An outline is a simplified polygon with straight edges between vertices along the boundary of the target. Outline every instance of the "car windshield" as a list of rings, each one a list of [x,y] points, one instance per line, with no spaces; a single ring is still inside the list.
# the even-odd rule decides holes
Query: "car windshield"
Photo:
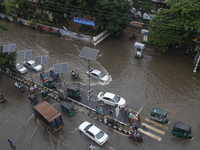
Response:
[[[20,64],[19,64],[15,67],[18,69],[20,69],[24,67]]]
[[[37,66],[36,63],[32,63],[32,67],[36,67]]]
[[[101,72],[99,75],[100,78],[102,78],[106,75],[105,74]]]
[[[97,133],[96,136],[97,139],[101,139],[104,135],[104,133],[105,132],[101,131]]]
[[[90,129],[88,128],[90,128],[94,125],[90,124],[86,127],[85,128],[84,130],[86,131]]]
[[[113,99],[115,102],[119,102],[120,101],[120,97],[116,95],[115,95]]]

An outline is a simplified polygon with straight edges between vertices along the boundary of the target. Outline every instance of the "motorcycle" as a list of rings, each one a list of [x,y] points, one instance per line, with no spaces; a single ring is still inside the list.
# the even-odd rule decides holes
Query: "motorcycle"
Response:
[[[76,73],[76,72],[72,70],[71,73],[71,77],[74,81],[75,80],[79,78],[79,73]]]
[[[138,142],[142,142],[144,139],[144,137],[140,136],[136,137],[133,133],[132,135],[129,135],[129,139],[133,139]]]
[[[48,92],[44,90],[42,90],[41,93],[41,95],[44,101],[47,101],[49,97]]]
[[[15,86],[20,92],[24,92],[25,90],[25,85],[21,83],[17,83],[16,81]]]
[[[136,39],[137,38],[135,34],[134,34],[130,36],[129,39],[129,40],[134,39]]]

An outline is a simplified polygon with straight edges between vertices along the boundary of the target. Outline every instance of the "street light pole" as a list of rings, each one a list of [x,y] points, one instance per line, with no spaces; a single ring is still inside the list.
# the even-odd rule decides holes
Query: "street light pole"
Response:
[[[89,75],[88,73],[89,81],[89,91],[90,89],[90,60],[88,58],[88,71]]]
[[[27,67],[29,71],[31,78],[32,82],[34,82],[33,79],[31,71],[33,71],[28,67]],[[26,59],[26,63],[28,63],[27,57]]]

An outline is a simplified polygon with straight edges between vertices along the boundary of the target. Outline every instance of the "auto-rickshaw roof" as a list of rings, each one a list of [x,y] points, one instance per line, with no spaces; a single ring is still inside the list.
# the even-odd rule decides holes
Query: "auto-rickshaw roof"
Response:
[[[153,108],[152,113],[155,113],[161,115],[166,115],[167,113],[167,112],[161,109],[157,108]]]
[[[66,88],[74,91],[78,91],[80,89],[78,88],[77,87],[73,85],[70,85]]]
[[[68,102],[64,102],[60,105],[62,106],[69,110],[73,109],[74,105]]]
[[[190,131],[191,127],[182,123],[178,122],[176,122],[174,126],[175,127],[179,129],[185,130],[186,131]]]

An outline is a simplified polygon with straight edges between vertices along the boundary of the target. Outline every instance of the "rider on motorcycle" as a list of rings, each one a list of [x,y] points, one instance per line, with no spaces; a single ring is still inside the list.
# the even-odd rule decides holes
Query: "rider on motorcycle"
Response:
[[[19,85],[16,81],[14,84],[15,86],[18,90],[22,90],[24,88],[24,84],[19,83]]]
[[[73,79],[77,79],[79,76],[78,72],[77,74],[73,69],[71,72],[71,75]]]
[[[135,140],[136,139],[140,137],[140,135],[139,131],[136,131],[133,136]]]

